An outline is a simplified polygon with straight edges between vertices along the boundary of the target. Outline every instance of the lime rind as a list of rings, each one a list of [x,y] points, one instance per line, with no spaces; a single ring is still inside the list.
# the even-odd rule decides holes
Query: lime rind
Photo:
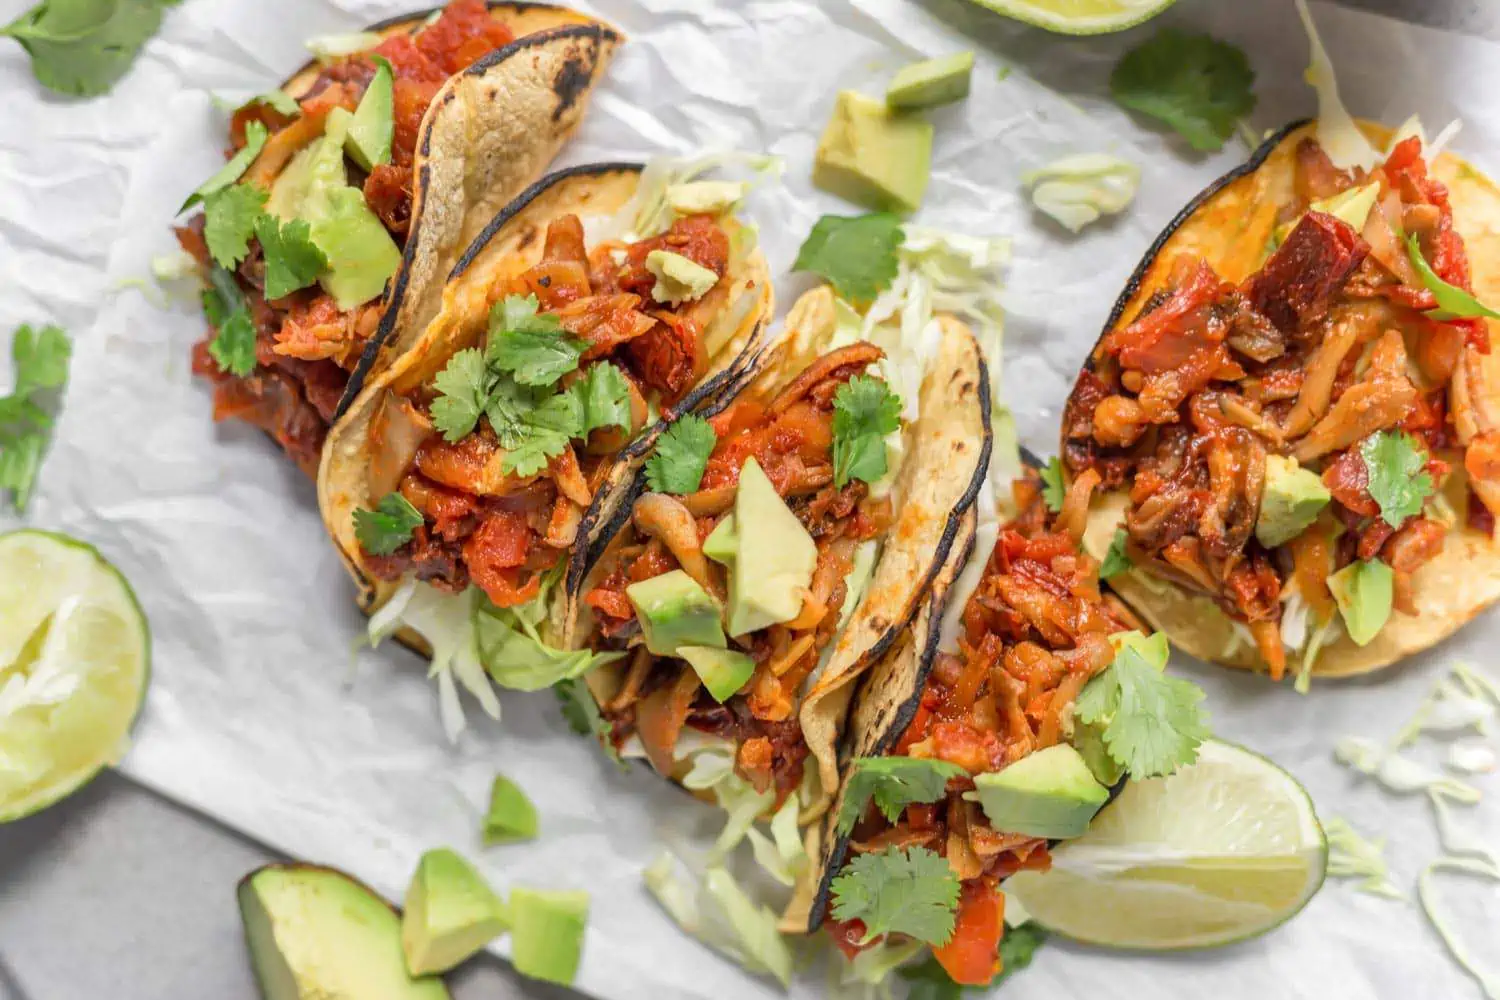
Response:
[[[1077,36],[1097,35],[1122,31],[1140,24],[1156,16],[1173,4],[1176,0],[971,0],[979,5],[1011,18],[1054,33]]]
[[[0,535],[0,824],[31,815],[72,794],[123,753],[131,726],[139,713],[149,678],[150,644],[147,620],[130,586],[92,546],[55,533],[25,530]]]
[[[1261,936],[1295,916],[1318,891],[1326,876],[1327,842],[1308,794],[1290,775],[1262,756],[1236,746],[1212,741],[1202,745],[1199,762],[1168,779],[1132,783],[1097,819],[1086,836],[1057,847],[1051,873],[1021,873],[1006,882],[1007,893],[1020,901],[1033,918],[1060,935],[1085,943],[1126,950],[1169,951],[1215,947]]]

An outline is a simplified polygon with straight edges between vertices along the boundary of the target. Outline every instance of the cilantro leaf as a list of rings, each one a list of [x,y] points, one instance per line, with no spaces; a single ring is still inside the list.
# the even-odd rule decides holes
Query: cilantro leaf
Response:
[[[1197,759],[1197,746],[1211,734],[1199,703],[1205,698],[1202,690],[1189,682],[1165,675],[1165,643],[1159,665],[1148,660],[1137,643],[1128,639],[1118,643],[1118,652],[1111,666],[1088,682],[1074,704],[1075,720],[1101,725],[1105,751],[1135,779],[1168,775]]]
[[[629,383],[623,372],[612,363],[604,362],[590,366],[584,376],[574,383],[569,390],[579,400],[582,417],[580,437],[602,428],[615,427],[629,429],[631,425],[631,396]]]
[[[1039,472],[1043,483],[1043,497],[1049,511],[1056,513],[1061,511],[1066,497],[1066,488],[1062,463],[1059,457],[1054,456]]]
[[[20,433],[13,436],[0,431],[0,490],[11,491],[13,507],[18,514],[24,513],[30,499],[48,438],[44,430],[33,430]]]
[[[520,443],[507,451],[502,462],[502,472],[524,478],[537,475],[549,465],[551,459],[560,456],[566,448],[572,435],[565,431],[532,425],[528,429]],[[566,397],[552,397],[560,400]]]
[[[473,431],[481,413],[485,412],[491,388],[491,380],[485,365],[483,354],[475,347],[457,351],[449,360],[444,369],[435,376],[433,385],[439,396],[432,402],[431,411],[434,426],[449,443],[456,443]]]
[[[247,302],[232,273],[216,266],[209,274],[209,287],[202,292],[203,307],[208,320],[217,329],[208,351],[221,370],[242,377],[251,373],[256,367],[256,332]]]
[[[861,920],[867,929],[865,942],[887,933],[901,933],[933,945],[942,945],[953,937],[960,882],[946,860],[927,848],[913,847],[860,854],[832,881],[833,915],[839,921]]]
[[[1434,483],[1430,474],[1423,470],[1428,458],[1416,439],[1403,432],[1382,430],[1370,435],[1359,447],[1368,475],[1368,492],[1380,507],[1382,518],[1393,528],[1399,528],[1406,519],[1420,513],[1424,500],[1434,492]]]
[[[1425,315],[1435,320],[1442,321],[1463,318],[1500,318],[1500,313],[1480,302],[1473,294],[1449,283],[1436,274],[1423,256],[1417,234],[1411,233],[1406,239],[1409,260],[1428,290],[1432,292],[1438,308],[1426,311]]]
[[[265,262],[265,297],[270,300],[278,299],[313,284],[328,265],[327,257],[312,240],[309,223],[299,219],[284,224],[271,214],[262,214],[255,225],[254,232],[261,245]]]
[[[246,143],[214,174],[190,195],[179,210],[179,214],[212,195],[234,184],[245,172],[254,161],[267,142],[269,133],[265,125],[257,120],[247,124],[245,132]]]
[[[833,442],[835,485],[841,488],[853,478],[873,484],[886,474],[888,468],[884,437],[900,428],[901,399],[879,378],[856,375],[838,389],[834,397]]]
[[[824,216],[818,220],[799,250],[792,270],[812,272],[825,278],[841,297],[858,302],[870,302],[895,279],[898,269],[898,251],[905,238],[899,218],[891,213],[873,213],[854,217]]]
[[[91,97],[105,93],[128,71],[146,41],[158,31],[165,8],[177,5],[177,0],[44,0],[0,31],[18,41],[31,57],[33,73],[44,87],[66,96]]]
[[[586,347],[585,342],[566,333],[555,315],[537,312],[538,302],[535,296],[522,297],[512,295],[496,304],[491,313],[490,328],[484,359],[492,369],[511,373],[520,384],[551,386],[564,375],[575,370]]]
[[[1105,580],[1131,569],[1133,565],[1126,551],[1127,539],[1127,532],[1123,527],[1117,529],[1100,569],[1100,578]]]
[[[849,773],[837,824],[839,835],[848,836],[865,813],[872,799],[885,817],[892,823],[897,822],[907,805],[937,801],[945,795],[948,780],[966,773],[961,767],[944,761],[897,756],[855,758]]]
[[[15,386],[12,398],[27,398],[37,390],[59,388],[66,381],[71,353],[71,344],[65,332],[59,326],[47,325],[36,331],[28,324],[22,324],[15,332],[12,344],[12,355],[15,366]]]
[[[353,515],[356,538],[363,549],[373,555],[389,555],[411,540],[414,530],[425,522],[423,516],[402,494],[393,492],[381,498],[374,510],[360,508],[355,510]]]
[[[66,382],[72,344],[60,327],[49,325],[36,329],[24,323],[14,332],[11,349],[15,370],[15,384],[11,394],[0,398],[0,489],[11,492],[12,504],[17,513],[25,513],[49,439],[53,417],[34,399],[38,393],[61,388]]]
[[[212,259],[222,267],[233,270],[248,254],[248,245],[267,200],[267,193],[251,185],[236,184],[210,195],[205,201],[204,237]]]
[[[1232,134],[1236,122],[1252,110],[1256,103],[1252,88],[1255,76],[1244,53],[1235,46],[1206,35],[1165,28],[1121,57],[1110,77],[1110,92],[1119,105],[1160,120],[1179,133],[1197,151],[1218,151]]]
[[[646,467],[648,484],[651,490],[664,493],[685,494],[695,492],[699,487],[709,458],[717,442],[716,434],[711,424],[701,416],[690,414],[679,419],[662,434]]]
[[[513,448],[519,446],[527,431],[527,418],[530,411],[538,403],[539,393],[505,376],[495,383],[484,406],[484,412],[502,446],[506,448]]]
[[[899,976],[908,982],[907,1000],[959,1000],[963,995],[964,987],[954,982],[936,958],[929,953],[922,962],[897,969]]]
[[[562,680],[551,687],[559,703],[559,709],[564,719],[575,734],[594,737],[600,741],[609,756],[623,769],[625,765],[611,738],[612,727],[603,717],[583,677]]]
[[[1029,920],[1017,926],[1006,928],[1000,942],[999,951],[1002,965],[1000,973],[990,984],[991,989],[1011,974],[1027,967],[1031,962],[1037,950],[1045,943],[1049,936],[1048,931],[1035,921]]]

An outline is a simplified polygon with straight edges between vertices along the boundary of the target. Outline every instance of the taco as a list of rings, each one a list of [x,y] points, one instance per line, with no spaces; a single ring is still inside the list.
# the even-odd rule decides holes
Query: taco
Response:
[[[837,325],[832,291],[820,287],[794,305],[776,356],[747,389],[693,427],[681,422],[658,441],[642,492],[617,514],[618,528],[577,592],[571,614],[573,642],[616,659],[585,676],[599,707],[605,739],[620,752],[645,756],[659,773],[707,793],[709,773],[742,786],[744,802],[730,804],[721,785],[712,789],[740,838],[755,817],[789,808],[807,824],[824,811],[837,781],[837,748],[850,696],[860,676],[873,667],[909,623],[946,558],[982,480],[990,449],[988,378],[977,341],[965,325],[944,317],[916,400],[903,400],[891,387],[885,350]],[[736,837],[728,830],[720,845],[731,846]]]
[[[317,483],[322,514],[359,589],[361,608],[404,630],[400,638],[432,655],[440,677],[450,666],[470,688],[486,687],[481,662],[504,687],[545,687],[590,661],[562,651],[552,621],[581,575],[655,442],[674,422],[742,384],[763,361],[774,294],[753,231],[734,215],[747,182],[693,180],[704,165],[642,167],[634,164],[598,164],[558,171],[532,186],[492,219],[449,274],[439,311],[410,349],[367,385],[329,434]]]
[[[1443,639],[1500,596],[1500,553],[1492,534],[1500,499],[1500,375],[1491,346],[1494,313],[1480,302],[1500,303],[1500,188],[1454,155],[1428,148],[1418,128],[1392,132],[1364,124],[1362,136],[1384,151],[1348,168],[1334,164],[1327,126],[1297,122],[1269,138],[1249,161],[1196,198],[1159,237],[1118,301],[1064,409],[1063,446],[1067,477],[1099,488],[1088,545],[1099,558],[1112,546],[1132,567],[1110,583],[1138,612],[1189,653],[1227,665],[1296,676],[1357,674],[1383,667]]]
[[[204,208],[175,233],[206,279],[205,309],[212,329],[193,349],[193,371],[214,383],[214,419],[238,418],[266,431],[303,471],[314,476],[327,427],[363,381],[406,348],[435,312],[445,276],[488,219],[539,176],[581,119],[585,104],[622,38],[612,27],[577,12],[543,4],[454,0],[432,17],[425,12],[377,24],[365,33],[309,45],[341,52],[304,67],[283,86],[240,107],[230,121],[230,162],[195,192],[183,209]]]
[[[960,538],[910,629],[865,680],[852,706],[842,785],[825,824],[814,884],[787,915],[811,931],[823,926],[850,960],[875,947],[889,949],[892,962],[861,963],[884,968],[926,945],[949,978],[961,985],[987,985],[1000,970],[999,944],[1005,929],[1002,880],[1020,870],[1047,870],[1055,842],[1080,835],[1126,779],[1165,774],[1191,761],[1205,732],[1195,710],[1202,693],[1186,683],[1160,675],[1168,656],[1163,636],[1146,637],[1137,618],[1099,583],[1100,563],[1079,549],[1086,522],[1086,492],[1056,510],[1046,502],[1041,478],[1031,470],[997,497],[991,489],[965,520]],[[1121,705],[1117,671],[1131,671],[1133,684],[1157,688],[1145,703],[1184,707],[1171,718],[1151,718],[1157,752],[1130,757],[1117,749],[1116,720],[1142,708]],[[1002,524],[1000,509],[1015,513]]]

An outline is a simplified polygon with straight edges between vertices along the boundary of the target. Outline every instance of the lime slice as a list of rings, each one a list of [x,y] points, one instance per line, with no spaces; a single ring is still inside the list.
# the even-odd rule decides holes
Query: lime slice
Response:
[[[0,824],[29,815],[70,794],[124,752],[128,731],[142,702],[149,673],[149,634],[146,619],[124,578],[91,547],[63,536],[38,531],[18,531],[0,536]]]
[[[1198,762],[1168,778],[1129,783],[1114,803],[1104,807],[1084,836],[1057,846],[1051,872],[1016,874],[1004,886],[1039,923],[1065,936],[1091,944],[1130,949],[1170,950],[1216,946],[1261,935],[1297,914],[1323,884],[1327,846],[1308,793],[1288,774],[1267,759],[1236,746],[1210,740],[1201,747]]]
[[[1013,18],[1053,32],[1074,35],[1093,35],[1120,31],[1146,21],[1171,6],[1174,0],[972,0],[978,4]]]

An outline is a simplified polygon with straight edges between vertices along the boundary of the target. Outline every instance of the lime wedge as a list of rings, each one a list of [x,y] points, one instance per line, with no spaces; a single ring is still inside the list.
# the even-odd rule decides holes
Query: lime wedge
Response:
[[[1087,35],[1117,32],[1141,23],[1155,16],[1172,4],[1173,0],[972,0],[978,4],[1010,17],[1053,32],[1074,35]]]
[[[1039,923],[1065,936],[1091,944],[1130,949],[1171,950],[1216,946],[1261,935],[1299,913],[1324,881],[1327,847],[1310,798],[1296,780],[1267,759],[1236,746],[1210,740],[1201,747],[1198,762],[1168,778],[1129,783],[1117,799],[1100,812],[1085,835],[1057,846],[1051,872],[1016,874],[1003,886]]]
[[[90,546],[59,535],[36,531],[18,531],[0,536],[0,824],[29,815],[65,797],[124,752],[128,731],[140,707],[149,675],[149,634],[146,620],[125,579]]]

